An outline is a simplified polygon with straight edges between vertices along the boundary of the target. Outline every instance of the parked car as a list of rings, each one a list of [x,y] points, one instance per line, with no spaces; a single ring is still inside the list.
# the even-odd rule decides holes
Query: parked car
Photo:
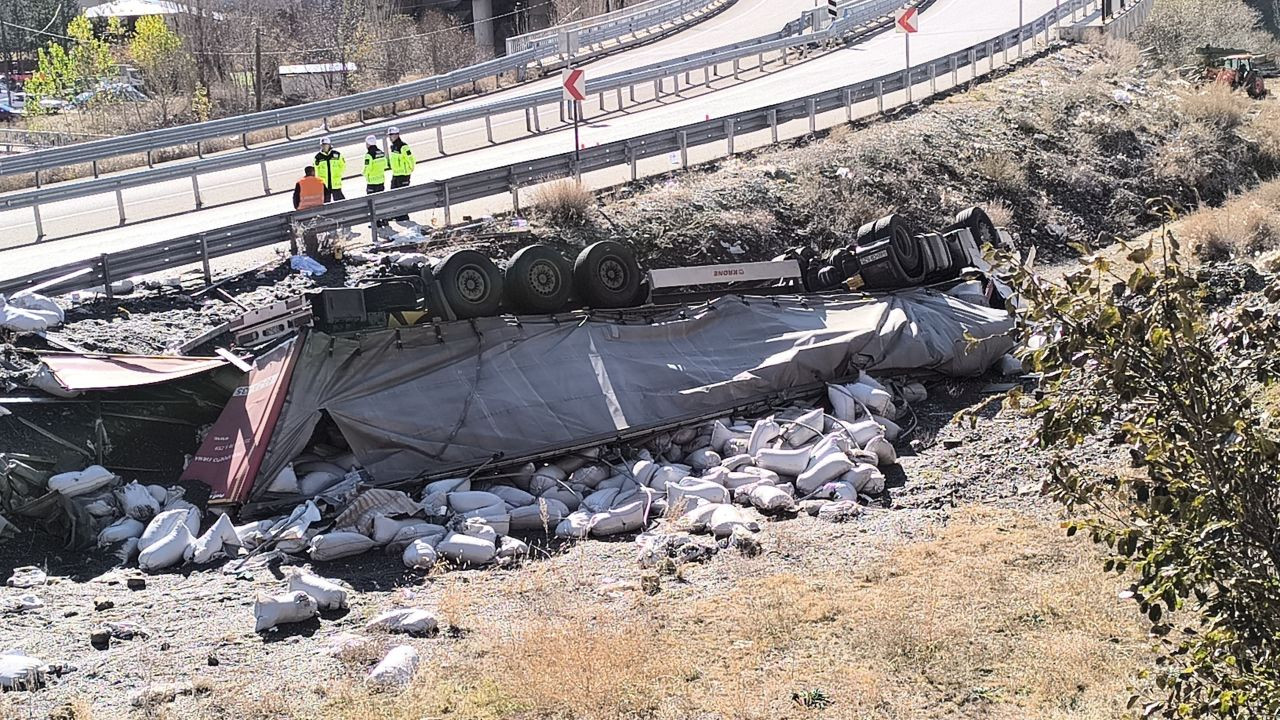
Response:
[[[21,113],[9,105],[3,102],[0,102],[0,122],[12,123],[21,117]]]
[[[78,94],[70,101],[69,105],[74,108],[81,109],[96,101],[113,102],[144,102],[148,100],[147,96],[130,84],[119,82],[105,84],[97,88]]]

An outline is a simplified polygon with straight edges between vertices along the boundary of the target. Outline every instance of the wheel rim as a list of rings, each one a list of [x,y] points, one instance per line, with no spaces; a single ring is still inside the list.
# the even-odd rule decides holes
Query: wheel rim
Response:
[[[489,284],[488,279],[482,268],[477,265],[467,265],[459,270],[455,283],[457,289],[460,296],[469,302],[479,303],[489,294]]]
[[[526,286],[537,296],[547,298],[555,296],[560,290],[562,286],[561,274],[556,266],[548,261],[537,261],[528,269]]]
[[[623,262],[615,257],[608,257],[601,262],[598,273],[601,284],[611,292],[618,292],[625,288],[629,278],[629,273]]]

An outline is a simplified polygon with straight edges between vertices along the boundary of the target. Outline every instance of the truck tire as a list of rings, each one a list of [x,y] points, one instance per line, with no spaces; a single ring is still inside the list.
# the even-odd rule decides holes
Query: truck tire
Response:
[[[893,214],[877,220],[874,226],[873,241],[889,240],[898,265],[905,276],[919,280],[924,276],[924,259],[921,247],[909,223],[901,215]]]
[[[941,234],[930,233],[918,237],[928,259],[928,265],[932,268],[924,279],[927,285],[952,279],[957,276],[960,268],[953,262],[947,241]]]
[[[573,267],[559,251],[547,245],[535,244],[521,249],[512,256],[505,273],[503,293],[508,303],[518,311],[532,313],[554,313],[564,307],[572,291]]]
[[[503,280],[501,272],[489,258],[475,250],[460,250],[448,255],[435,272],[435,278],[445,299],[457,317],[463,319],[489,316],[497,313],[501,304]]]
[[[986,245],[998,246],[1000,242],[999,234],[994,224],[982,208],[976,206],[964,210],[957,214],[954,223],[945,229],[944,233],[960,229],[966,229],[970,231],[978,248],[981,249]]]
[[[631,250],[617,242],[601,241],[585,247],[578,256],[573,266],[573,281],[579,294],[589,307],[602,308],[616,308],[629,307],[636,301],[641,283],[641,270]]]

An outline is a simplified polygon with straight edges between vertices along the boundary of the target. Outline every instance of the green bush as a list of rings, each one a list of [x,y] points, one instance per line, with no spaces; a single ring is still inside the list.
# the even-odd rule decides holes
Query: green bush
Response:
[[[1162,696],[1130,700],[1146,718],[1280,718],[1280,427],[1262,401],[1280,376],[1280,315],[1274,308],[1244,307],[1211,315],[1176,238],[1167,231],[1157,245],[1131,250],[1124,262],[1086,254],[1087,266],[1056,283],[1018,266],[1012,270],[1014,283],[1029,307],[1019,318],[1027,337],[1044,338],[1024,353],[1029,367],[1043,374],[1041,393],[1035,401],[1015,391],[1009,401],[1028,406],[1038,421],[1036,440],[1055,454],[1045,492],[1066,507],[1068,535],[1083,531],[1109,548],[1106,569],[1133,583],[1125,594],[1148,619],[1159,644],[1159,664],[1151,673]],[[1129,467],[1097,458],[1095,445],[1101,437],[1130,459]],[[1280,301],[1280,282],[1267,291],[1270,302]]]

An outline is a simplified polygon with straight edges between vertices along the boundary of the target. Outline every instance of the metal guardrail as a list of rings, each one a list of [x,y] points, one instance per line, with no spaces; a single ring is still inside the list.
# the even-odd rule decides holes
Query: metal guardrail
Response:
[[[1139,27],[1148,19],[1155,0],[1140,0],[1136,4],[1129,6],[1121,14],[1114,16],[1110,22],[1104,24],[1103,31],[1107,36],[1119,39],[1127,39],[1134,34]]]
[[[557,44],[560,34],[586,28],[597,29],[635,16],[648,13],[670,3],[670,0],[647,0],[641,3],[614,11],[529,32],[524,34],[511,37],[506,40],[506,54],[514,54],[545,43]],[[579,42],[585,39],[580,35]]]
[[[843,7],[841,17],[824,30],[807,35],[791,34],[801,26],[797,22],[773,34],[696,53],[674,62],[663,61],[588,81],[588,92],[599,95],[602,108],[605,93],[617,93],[616,111],[623,107],[622,90],[627,89],[634,104],[636,86],[653,82],[655,99],[661,97],[663,82],[671,77],[678,87],[679,76],[703,70],[705,83],[710,81],[712,67],[718,77],[720,65],[732,64],[734,77],[738,77],[740,60],[757,55],[762,66],[767,54],[780,53],[784,65],[790,53],[817,43],[860,38],[887,27],[891,19],[888,14],[903,4],[901,0],[856,0]],[[195,210],[203,206],[199,181],[200,175],[256,164],[261,168],[263,195],[271,192],[266,163],[307,153],[304,145],[314,140],[297,140],[188,162],[168,164],[148,170],[113,175],[92,180],[71,182],[0,195],[0,210],[33,209],[38,241],[44,236],[40,205],[115,193],[118,224],[123,225],[127,220],[123,191],[157,183],[190,178]],[[429,116],[394,121],[402,131],[435,129],[438,152],[445,154],[443,128],[454,124],[485,120],[488,142],[493,142],[492,117],[507,113],[524,112],[529,133],[541,132],[540,107],[562,104],[561,89],[552,89],[486,104],[473,104]],[[330,134],[335,146],[358,145],[374,126],[362,126]],[[907,4],[919,5],[923,0],[913,0]]]
[[[977,78],[985,60],[987,74],[994,71],[996,53],[1004,53],[1043,33],[1047,44],[1053,25],[1094,4],[1098,0],[1068,0],[1023,26],[961,50],[909,68],[811,95],[714,119],[582,150],[576,168],[572,152],[546,157],[336,203],[301,212],[285,213],[159,243],[102,255],[97,258],[56,267],[0,283],[0,292],[9,293],[34,286],[51,295],[105,285],[116,279],[202,262],[208,279],[210,260],[290,240],[295,224],[311,224],[337,228],[376,223],[378,218],[431,209],[442,209],[449,224],[451,205],[510,192],[517,206],[520,187],[629,164],[633,180],[638,176],[637,162],[644,159],[677,153],[682,167],[688,167],[688,148],[725,141],[728,153],[733,155],[735,136],[769,129],[776,144],[780,124],[807,118],[810,132],[815,132],[817,115],[844,109],[847,121],[853,119],[853,105],[875,99],[882,114],[886,95],[927,82],[933,95],[938,78],[950,75],[953,86],[959,83],[959,69],[972,68],[970,78]]]
[[[35,172],[39,187],[39,171],[58,166],[93,163],[96,171],[97,161],[123,155],[146,154],[150,160],[152,153],[163,148],[196,145],[200,155],[200,143],[213,139],[240,136],[243,147],[248,148],[248,133],[284,127],[288,138],[288,125],[318,120],[327,122],[327,117],[386,106],[440,92],[452,92],[455,88],[473,86],[481,80],[511,72],[523,73],[528,66],[557,51],[556,43],[542,42],[521,52],[493,59],[429,78],[326,100],[290,107],[92,141],[0,160],[0,176]],[[628,23],[614,21],[605,29],[596,32],[593,25],[580,30],[588,44],[601,42],[609,32],[619,37],[691,15],[695,10],[720,4],[723,0],[665,0],[660,9]]]

